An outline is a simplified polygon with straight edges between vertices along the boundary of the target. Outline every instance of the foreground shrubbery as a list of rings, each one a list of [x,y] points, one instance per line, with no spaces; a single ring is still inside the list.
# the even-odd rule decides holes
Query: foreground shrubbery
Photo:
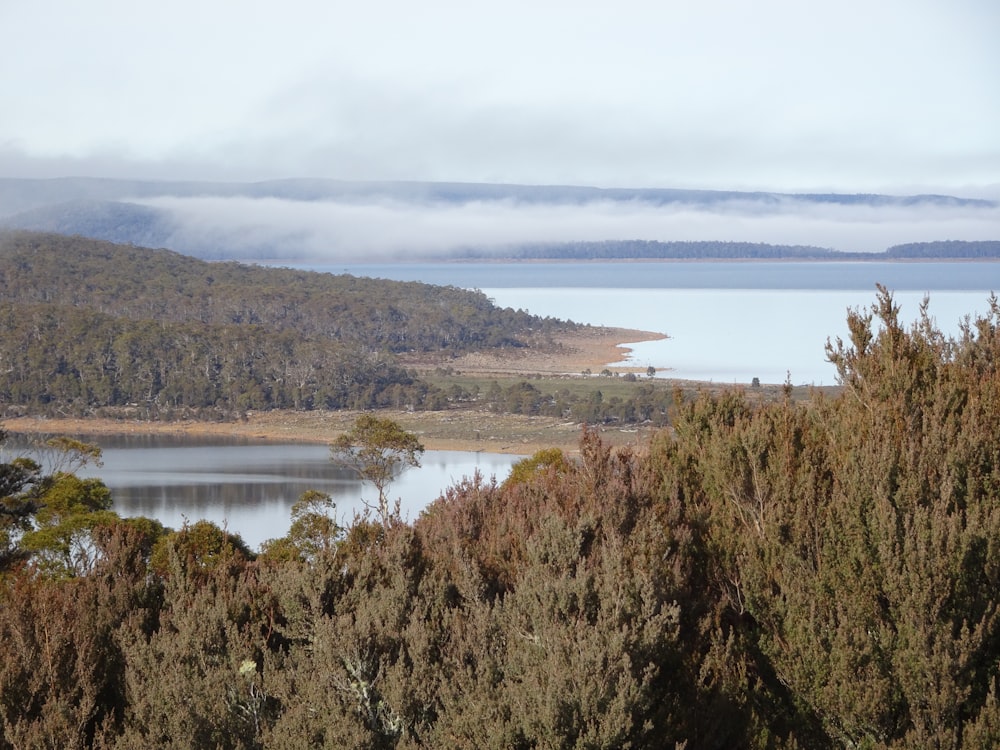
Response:
[[[851,341],[830,346],[845,387],[839,398],[752,406],[739,392],[677,404],[674,435],[663,433],[645,455],[611,451],[586,433],[577,462],[549,452],[523,464],[502,487],[473,478],[450,489],[413,524],[357,522],[346,532],[329,523],[321,496],[303,497],[292,532],[254,557],[208,524],[165,535],[154,526],[105,520],[89,529],[90,565],[80,570],[45,568],[7,535],[9,567],[0,596],[0,725],[3,747],[672,747],[985,747],[1000,743],[997,673],[1000,659],[1000,308],[974,323],[956,341],[945,340],[926,318],[910,330],[901,326],[888,293],[875,306],[878,322],[858,313],[850,317]]]

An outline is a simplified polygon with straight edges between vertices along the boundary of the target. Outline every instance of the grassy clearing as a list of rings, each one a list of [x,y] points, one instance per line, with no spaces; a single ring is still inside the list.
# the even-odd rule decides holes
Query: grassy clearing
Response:
[[[503,374],[460,372],[444,368],[439,368],[433,371],[421,373],[421,379],[447,392],[456,387],[466,393],[484,393],[495,381],[503,390],[522,382],[528,382],[546,395],[554,395],[562,391],[586,400],[599,390],[606,400],[616,397],[625,400],[634,397],[641,387],[652,387],[658,391],[673,392],[679,390],[685,393],[707,392],[718,393],[735,388],[744,388],[753,400],[774,401],[784,398],[784,386],[766,385],[758,387],[677,380],[634,375],[634,379],[614,371],[609,375],[594,374],[586,375],[554,375],[537,373]],[[834,388],[826,387],[815,389],[810,386],[794,386],[791,390],[791,399],[798,401],[809,400],[816,391],[833,392]]]
[[[639,384],[649,384],[656,388],[671,391],[674,386],[667,380],[636,376],[634,381],[621,376],[591,375],[587,376],[535,374],[495,374],[461,373],[439,370],[435,372],[421,374],[421,378],[447,392],[456,386],[466,392],[484,391],[495,381],[503,390],[522,382],[528,382],[548,396],[563,390],[576,397],[587,398],[599,390],[607,399],[615,396],[626,399],[636,394]]]
[[[428,449],[495,452],[529,455],[542,448],[557,447],[571,453],[577,449],[583,425],[568,418],[497,413],[486,408],[481,401],[454,402],[449,409],[437,411],[408,411],[384,410],[380,413],[418,435]],[[188,434],[228,436],[275,441],[330,443],[338,434],[351,428],[358,411],[300,411],[276,410],[249,413],[240,421],[195,421],[153,422],[130,419],[77,419],[21,418],[4,420],[3,426],[11,432],[77,435],[120,434]],[[606,398],[628,398],[638,387],[647,385],[670,392],[679,390],[686,399],[701,391],[718,393],[738,386],[639,377],[635,382],[612,376],[493,375],[442,370],[425,376],[444,390],[456,386],[467,392],[485,393],[494,381],[503,389],[526,380],[547,395],[564,389],[585,399],[599,389]],[[629,445],[642,448],[657,429],[649,424],[627,425],[610,424],[594,426],[608,445],[618,446]],[[785,398],[781,386],[744,387],[751,400],[776,401]],[[790,396],[794,401],[809,400],[817,391],[810,387],[794,387]],[[832,393],[835,388],[818,389]]]

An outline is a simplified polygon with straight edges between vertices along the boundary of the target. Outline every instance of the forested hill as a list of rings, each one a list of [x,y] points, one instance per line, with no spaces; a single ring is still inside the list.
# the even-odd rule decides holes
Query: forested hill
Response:
[[[1000,241],[940,241],[932,242],[909,243],[890,247],[883,254],[890,259],[993,259],[1000,258]]]
[[[607,241],[526,244],[499,250],[478,251],[470,249],[457,254],[461,257],[472,258],[480,257],[507,258],[514,260],[773,260],[838,260],[855,255],[817,246],[779,245],[765,243],[697,241],[605,240]]]
[[[0,234],[0,299],[22,303],[60,303],[136,320],[151,319],[169,323],[196,322],[212,325],[259,325],[272,332],[287,330],[363,344],[366,348],[396,352],[447,349],[458,351],[485,347],[518,345],[517,333],[559,323],[495,307],[483,293],[456,288],[231,263],[211,263],[165,250],[155,250],[58,235],[27,233]]]
[[[241,409],[283,407],[367,407],[385,404],[420,404],[423,387],[393,363],[393,354],[415,351],[453,352],[524,345],[526,335],[538,336],[571,325],[494,306],[482,293],[453,288],[224,263],[210,263],[174,253],[57,235],[15,232],[0,235],[0,323],[5,331],[0,346],[0,401],[9,413],[11,406],[30,406],[78,412],[114,405],[141,404],[161,412],[166,407]]]

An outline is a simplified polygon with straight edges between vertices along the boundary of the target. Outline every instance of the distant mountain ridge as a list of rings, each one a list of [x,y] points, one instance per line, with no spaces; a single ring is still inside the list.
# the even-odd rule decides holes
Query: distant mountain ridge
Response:
[[[167,212],[148,206],[127,202],[81,199],[33,208],[18,214],[5,223],[11,228],[69,235],[77,235],[88,238],[148,247],[166,247],[178,228]]]

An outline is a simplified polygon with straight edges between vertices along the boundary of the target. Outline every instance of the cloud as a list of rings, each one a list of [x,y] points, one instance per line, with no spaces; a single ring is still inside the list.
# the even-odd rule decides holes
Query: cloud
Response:
[[[869,206],[804,203],[796,200],[767,204],[746,200],[724,202],[710,207],[692,204],[655,205],[644,201],[597,201],[580,204],[552,203],[523,203],[513,200],[485,200],[457,203],[390,200],[305,202],[279,199],[164,197],[137,201],[166,211],[176,223],[175,245],[200,248],[230,257],[241,252],[256,258],[353,260],[395,258],[467,248],[487,250],[522,244],[614,240],[700,241],[705,240],[810,245],[848,251],[879,251],[898,243],[937,240],[994,240],[1000,237],[1000,209],[928,205],[873,207]]]
[[[0,28],[11,29],[0,46],[0,68],[18,73],[0,78],[0,142],[25,157],[17,167],[19,176],[92,176],[194,179],[258,179],[303,176],[361,179],[450,180],[677,187],[878,190],[897,184],[972,184],[997,181],[1000,101],[995,95],[997,5],[980,0],[889,0],[876,4],[856,0],[820,5],[777,0],[682,3],[624,0],[611,11],[604,2],[541,3],[518,0],[499,5],[430,0],[418,6],[393,0],[349,4],[290,0],[279,9],[270,4],[197,3],[187,0],[161,7],[102,0],[81,4],[41,0],[30,3],[0,3]],[[45,55],[37,55],[37,39],[46,39]]]

